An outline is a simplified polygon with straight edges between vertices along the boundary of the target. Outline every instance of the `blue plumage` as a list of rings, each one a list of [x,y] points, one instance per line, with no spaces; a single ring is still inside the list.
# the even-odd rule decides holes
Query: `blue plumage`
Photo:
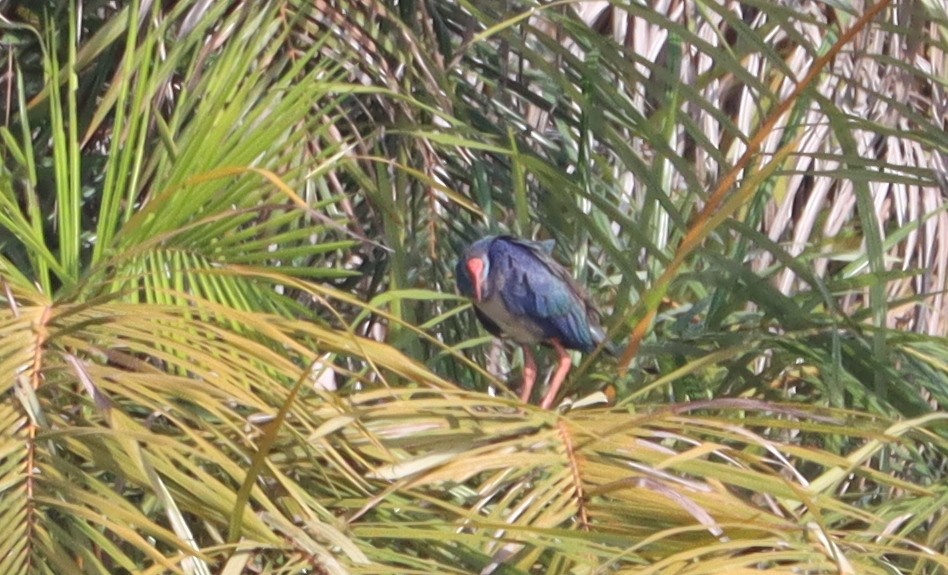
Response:
[[[566,348],[589,352],[604,342],[605,335],[598,322],[598,314],[590,301],[564,268],[551,257],[553,242],[531,242],[508,236],[490,236],[475,242],[465,250],[458,263],[456,272],[459,291],[473,300],[476,314],[486,329],[495,335],[508,337],[523,346],[525,359],[523,399],[528,401],[536,369],[532,354],[527,346],[543,342],[552,345],[560,356],[560,366],[551,383],[551,388],[541,405],[549,407],[571,364]]]

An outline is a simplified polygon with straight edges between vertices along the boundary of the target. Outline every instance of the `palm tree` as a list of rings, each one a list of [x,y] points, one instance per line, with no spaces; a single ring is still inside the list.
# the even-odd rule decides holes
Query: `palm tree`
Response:
[[[2,2],[5,55],[0,190],[1,371],[8,383],[0,429],[1,572],[365,573],[678,572],[937,573],[945,561],[945,402],[943,198],[941,56],[945,11],[933,6],[908,10],[879,3],[854,13],[815,3],[667,3],[660,9],[628,4],[221,2],[181,1],[176,3],[118,2],[91,6]],[[552,412],[520,404],[504,385],[520,359],[478,332],[450,277],[457,246],[490,229],[558,240],[557,256],[576,270],[608,313],[608,329],[628,350],[619,365],[592,356],[571,376],[571,407]]]

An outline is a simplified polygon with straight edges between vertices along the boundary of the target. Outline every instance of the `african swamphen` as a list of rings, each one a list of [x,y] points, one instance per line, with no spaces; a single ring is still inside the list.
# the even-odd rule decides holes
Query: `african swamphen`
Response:
[[[524,380],[520,398],[528,403],[537,375],[537,366],[530,346],[539,343],[551,344],[559,356],[559,364],[541,404],[544,409],[551,406],[571,366],[570,348],[589,353],[604,341],[605,335],[598,321],[598,313],[591,302],[565,269],[552,258],[553,241],[533,242],[502,235],[485,237],[471,244],[463,253],[457,265],[456,274],[459,292],[472,299],[477,317],[490,333],[499,337],[508,337],[522,346],[524,355]],[[612,349],[607,343],[606,347],[611,353]]]

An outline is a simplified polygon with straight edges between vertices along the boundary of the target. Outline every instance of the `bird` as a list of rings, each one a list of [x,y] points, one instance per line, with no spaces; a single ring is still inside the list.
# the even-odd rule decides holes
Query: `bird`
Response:
[[[542,344],[551,345],[558,355],[558,365],[540,405],[544,410],[551,407],[571,367],[572,361],[569,349],[589,353],[601,345],[607,351],[615,355],[615,348],[608,342],[599,320],[599,313],[585,292],[573,279],[568,271],[553,258],[554,240],[530,241],[507,235],[491,235],[475,241],[464,249],[456,265],[456,281],[459,293],[472,300],[475,314],[486,330],[496,337],[509,338],[522,347],[524,357],[523,380],[520,397],[523,402],[529,403],[537,375],[537,366],[531,346]]]

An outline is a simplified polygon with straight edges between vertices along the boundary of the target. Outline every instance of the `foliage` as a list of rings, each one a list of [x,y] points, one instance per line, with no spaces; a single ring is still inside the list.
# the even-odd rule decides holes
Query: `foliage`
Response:
[[[45,3],[1,2],[4,62],[0,159],[0,371],[8,382],[0,420],[0,570],[4,573],[393,573],[935,573],[945,569],[948,363],[945,345],[948,215],[943,206],[945,10],[934,3],[902,9],[882,2],[851,12],[839,4],[685,2],[650,8],[637,3],[205,2]],[[570,397],[559,412],[518,404],[504,382],[517,380],[518,360],[478,333],[450,278],[457,247],[481,233],[498,230],[552,238],[604,308],[611,333],[628,346],[620,365],[592,355],[572,373]]]

